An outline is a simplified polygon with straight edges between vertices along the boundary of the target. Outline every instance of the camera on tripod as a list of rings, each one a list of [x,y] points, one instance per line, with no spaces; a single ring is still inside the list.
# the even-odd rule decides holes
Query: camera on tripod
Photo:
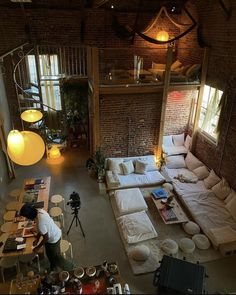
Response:
[[[81,202],[80,199],[79,194],[75,192],[72,192],[71,196],[70,194],[70,201],[66,202],[68,203],[66,204],[71,206],[71,208],[75,208],[80,209]]]

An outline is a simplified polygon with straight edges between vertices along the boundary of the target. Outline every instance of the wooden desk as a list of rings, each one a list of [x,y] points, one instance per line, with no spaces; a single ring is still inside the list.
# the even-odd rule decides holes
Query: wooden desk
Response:
[[[5,253],[2,252],[4,247],[4,244],[0,249],[0,257],[8,257],[24,255],[32,254],[33,242],[36,239],[33,237],[30,237],[26,238],[26,248],[17,251]],[[49,193],[50,189],[50,185],[51,177],[41,177],[45,180],[44,181],[46,187],[44,189],[40,189],[38,194],[38,198],[37,201],[44,201],[44,210],[48,210]],[[18,222],[13,222],[12,225],[11,230],[7,233],[6,237],[12,233],[16,232],[18,227]],[[23,205],[22,201],[25,194],[25,189],[24,189],[27,178],[24,182],[22,191],[20,195],[19,202]]]

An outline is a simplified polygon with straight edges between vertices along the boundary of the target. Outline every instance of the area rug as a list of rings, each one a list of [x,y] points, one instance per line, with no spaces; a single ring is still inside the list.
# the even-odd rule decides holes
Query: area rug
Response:
[[[146,196],[145,199],[148,206],[148,211],[147,213],[152,223],[158,234],[158,237],[153,239],[134,244],[129,244],[125,241],[123,237],[122,230],[118,227],[123,244],[130,264],[133,272],[135,275],[153,272],[159,267],[161,260],[165,252],[161,250],[161,244],[165,239],[169,238],[175,240],[179,244],[180,239],[184,237],[192,238],[191,236],[185,233],[181,225],[182,224],[178,224],[166,225],[161,218],[150,196]],[[211,246],[208,250],[201,250],[197,248],[195,250],[192,254],[185,254],[179,249],[178,253],[174,257],[181,259],[185,259],[190,262],[197,263],[203,263],[219,259],[223,257],[220,252],[216,250]],[[144,262],[138,262],[132,259],[130,253],[133,248],[138,245],[146,245],[151,251],[151,253],[148,260]],[[110,199],[111,203],[115,217],[118,217],[116,205],[114,197],[111,194]]]

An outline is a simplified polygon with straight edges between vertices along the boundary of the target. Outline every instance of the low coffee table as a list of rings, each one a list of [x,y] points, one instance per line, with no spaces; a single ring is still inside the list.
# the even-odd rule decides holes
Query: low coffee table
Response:
[[[176,216],[176,218],[172,220],[167,220],[169,219],[164,217],[171,214],[171,212],[166,212],[167,210],[165,210],[166,206],[166,205],[161,202],[161,199],[154,199],[154,198],[151,193],[155,188],[142,188],[141,191],[144,197],[150,196],[161,217],[165,224],[175,224],[187,222],[189,221],[189,219],[183,210],[181,206],[177,200],[175,194],[171,203],[173,206],[173,207],[169,209],[169,210],[173,212],[173,216]]]

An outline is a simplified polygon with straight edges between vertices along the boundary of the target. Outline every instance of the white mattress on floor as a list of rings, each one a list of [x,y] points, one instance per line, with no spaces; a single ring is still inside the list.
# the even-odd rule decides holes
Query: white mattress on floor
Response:
[[[157,237],[157,233],[150,220],[146,212],[142,211],[138,212],[121,216],[117,218],[117,223],[121,231],[126,242],[130,244],[136,243],[150,239]]]
[[[130,188],[128,189],[116,190],[114,196],[119,215],[121,215],[142,211],[147,211],[148,208],[146,203],[141,192],[138,188]]]

